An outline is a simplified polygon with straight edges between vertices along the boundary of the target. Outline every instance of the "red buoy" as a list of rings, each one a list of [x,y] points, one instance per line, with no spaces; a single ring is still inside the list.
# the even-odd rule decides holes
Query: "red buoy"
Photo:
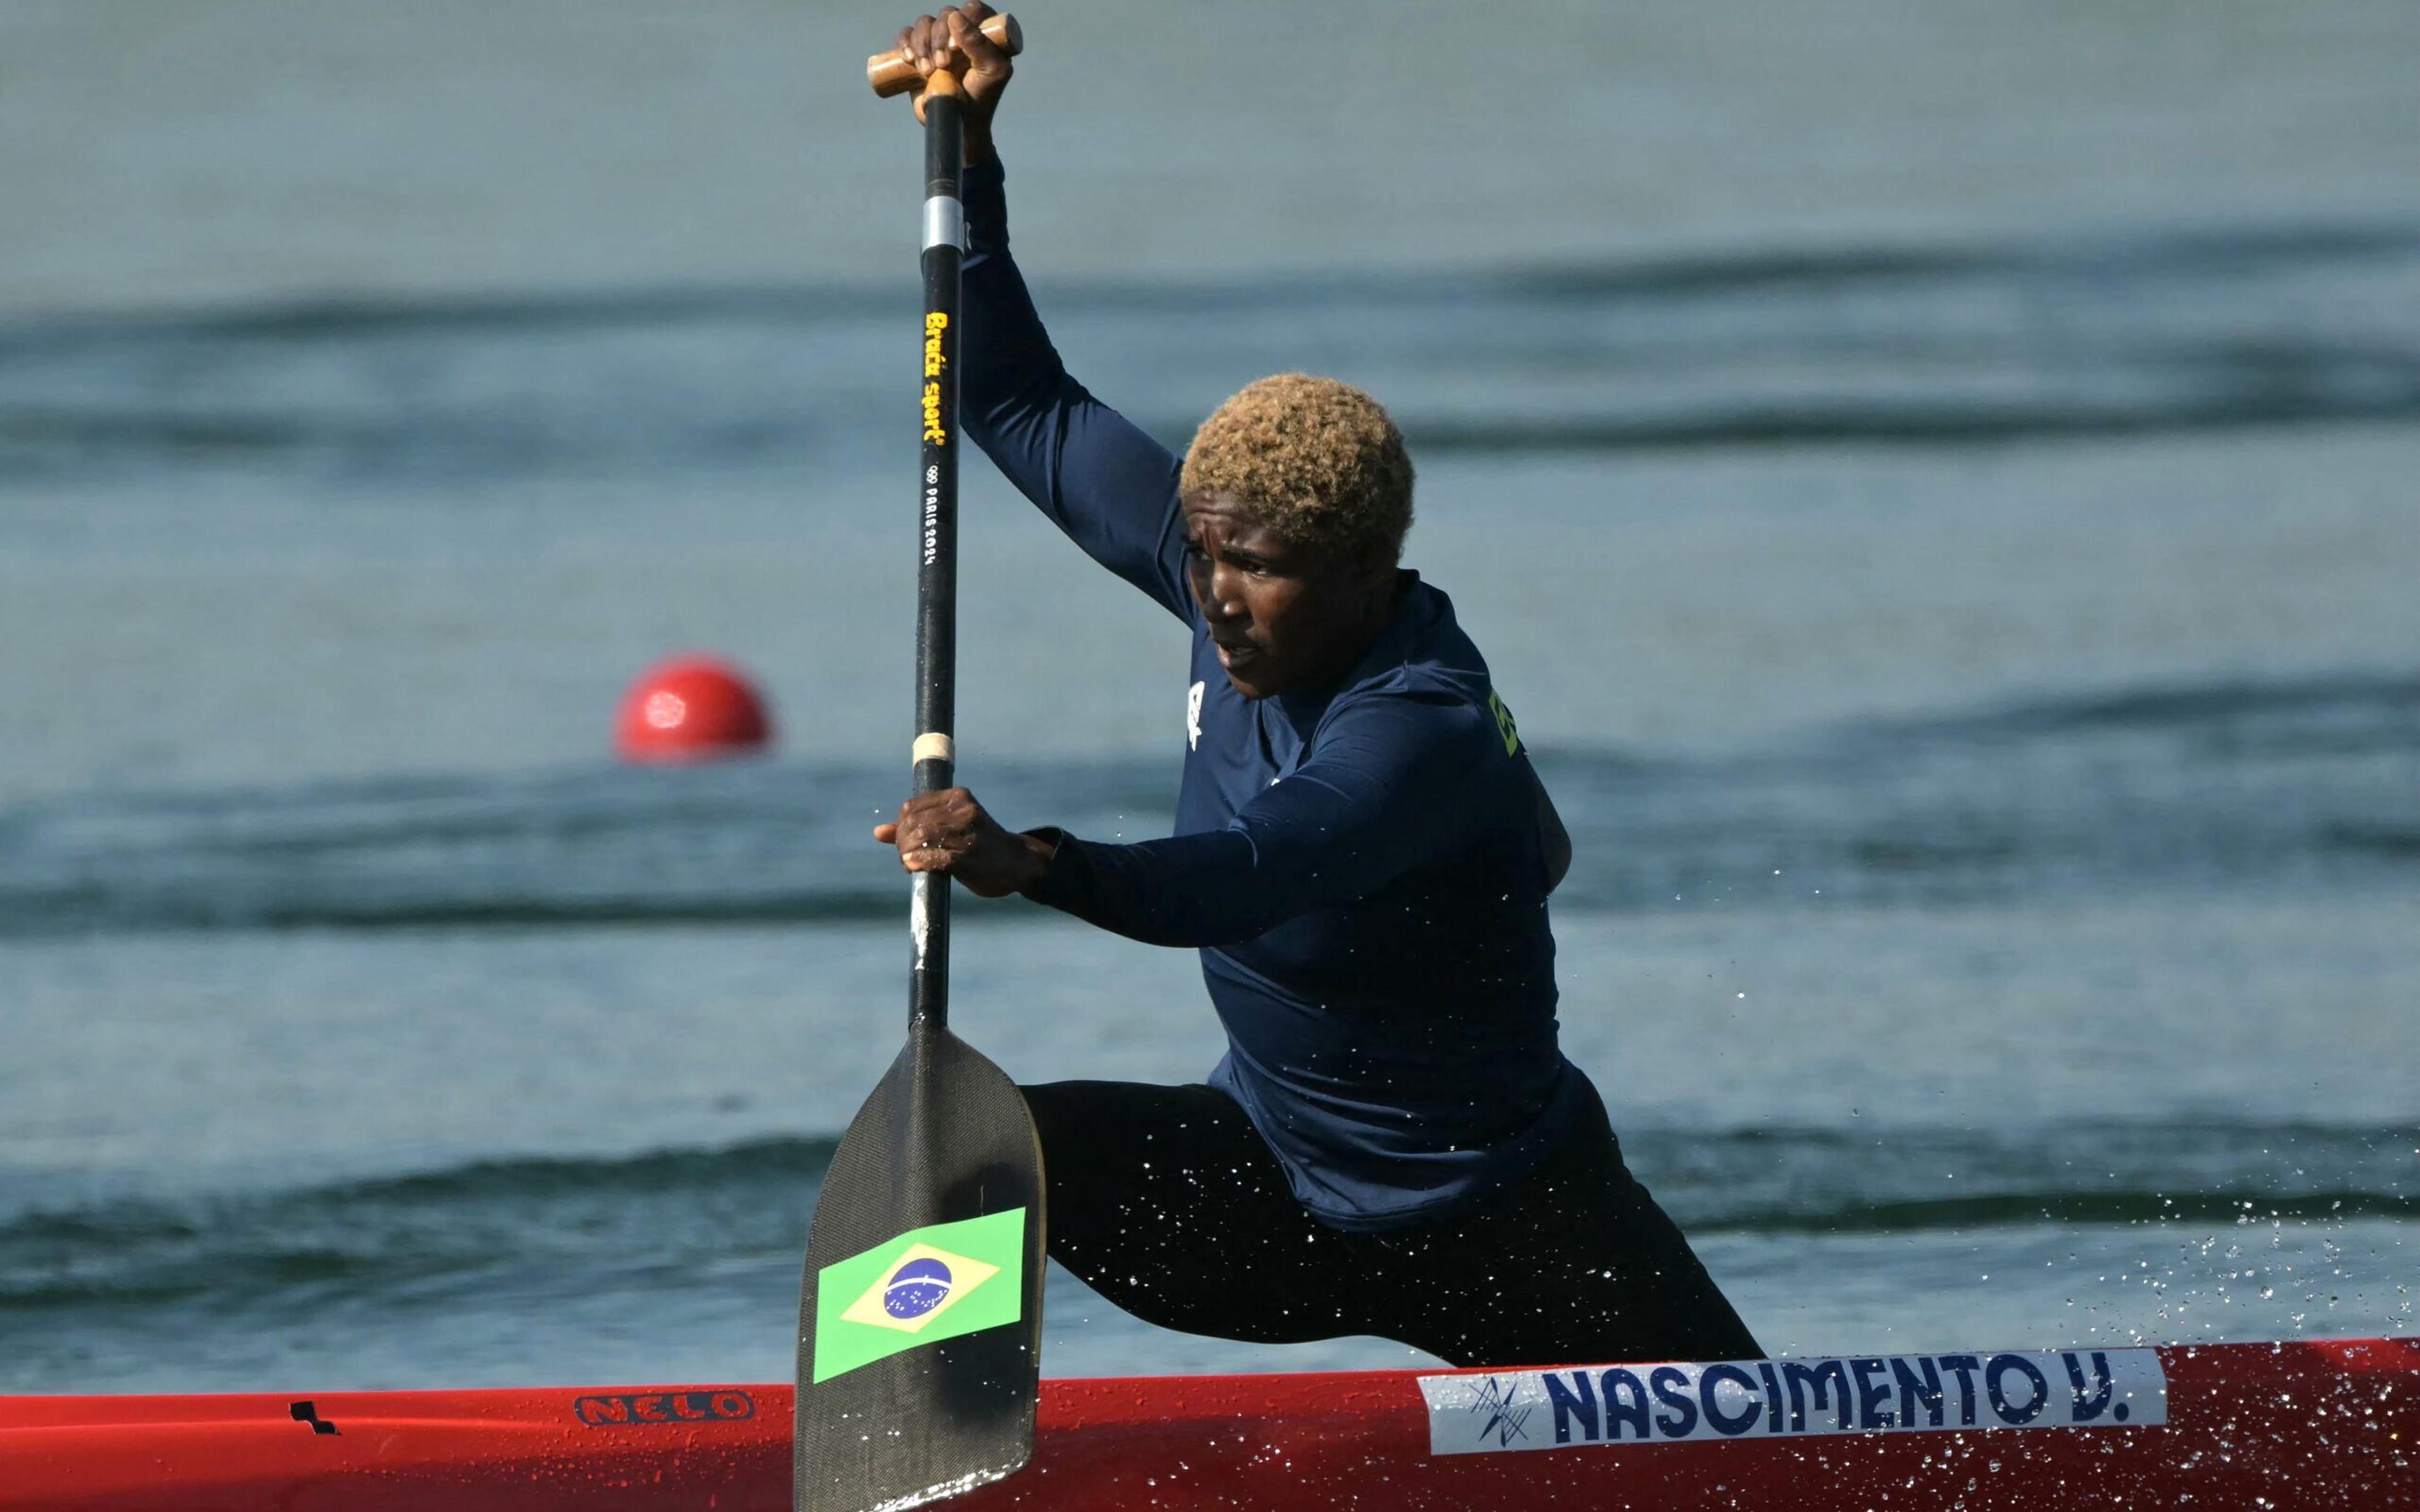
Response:
[[[648,763],[685,763],[740,755],[761,750],[770,740],[771,725],[762,698],[744,674],[731,664],[710,656],[694,655],[673,657],[645,670],[631,685],[621,702],[616,720],[615,748],[623,760]]]

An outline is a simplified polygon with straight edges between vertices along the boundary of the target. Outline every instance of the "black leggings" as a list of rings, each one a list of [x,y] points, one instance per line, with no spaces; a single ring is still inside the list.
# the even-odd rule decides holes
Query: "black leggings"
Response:
[[[1625,1168],[1601,1103],[1592,1094],[1576,1128],[1538,1170],[1476,1206],[1420,1226],[1364,1235],[1324,1227],[1293,1197],[1282,1170],[1235,1103],[1210,1087],[1066,1081],[1023,1088],[1039,1128],[1047,1164],[1048,1255],[1116,1305],[1149,1322],[1182,1332],[1273,1344],[1371,1334],[1412,1346],[1461,1366],[1761,1358],[1761,1350],[1671,1222]]]

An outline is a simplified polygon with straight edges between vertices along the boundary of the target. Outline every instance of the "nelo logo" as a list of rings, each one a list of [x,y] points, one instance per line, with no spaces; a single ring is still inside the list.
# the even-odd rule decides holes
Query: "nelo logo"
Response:
[[[748,1420],[755,1414],[752,1399],[745,1393],[734,1390],[710,1390],[580,1396],[572,1403],[575,1415],[588,1427],[664,1425]]]

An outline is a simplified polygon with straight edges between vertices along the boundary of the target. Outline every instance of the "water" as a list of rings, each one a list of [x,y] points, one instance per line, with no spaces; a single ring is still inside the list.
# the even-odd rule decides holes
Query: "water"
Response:
[[[1039,18],[1010,140],[1020,244],[1078,371],[1170,440],[1245,378],[1299,365],[1363,381],[1402,415],[1422,472],[1410,561],[1449,590],[1492,661],[1580,847],[1557,909],[1567,1047],[1604,1087],[1630,1155],[1769,1346],[1828,1352],[2420,1332],[2420,187],[2408,6],[2216,7],[2180,23],[1866,5],[1828,19],[1738,0],[1662,16],[1438,9],[1368,45],[1397,89],[1332,85],[1341,21],[1276,38],[1243,7]],[[0,1390],[271,1389],[786,1376],[804,1226],[831,1142],[899,1042],[905,889],[864,829],[899,796],[910,606],[902,423],[898,123],[810,85],[799,59],[870,51],[862,19],[723,0],[684,17],[544,6],[325,13],[263,0],[215,8],[11,6],[0,24],[36,69],[0,97],[15,156],[1,184],[0,347]],[[1181,642],[1158,612],[1086,565],[989,476],[969,476],[961,741],[967,779],[1009,819],[1139,839],[1167,824],[1181,732]],[[1018,1077],[1198,1078],[1218,1049],[1192,963],[1007,903],[963,909],[958,1019]],[[601,756],[613,699],[638,665],[698,644],[762,671],[783,729],[776,761],[704,772],[627,772]],[[1147,1331],[1054,1275],[1046,1352],[1053,1374],[1409,1364],[1383,1341],[1251,1348]],[[1606,69],[1608,87],[1557,95],[1544,36]],[[1576,131],[1597,147],[1590,195],[1541,149]],[[1350,147],[1347,182],[1306,141]]]

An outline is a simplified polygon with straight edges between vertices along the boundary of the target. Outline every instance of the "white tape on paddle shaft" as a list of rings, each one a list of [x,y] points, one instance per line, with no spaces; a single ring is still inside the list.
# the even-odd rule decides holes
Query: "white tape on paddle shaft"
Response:
[[[911,749],[911,766],[932,760],[954,763],[954,743],[949,735],[937,733],[927,733],[917,736]]]
[[[936,887],[947,882],[938,873],[920,872],[912,874],[910,921],[911,948],[911,964],[917,969],[923,969],[928,960]]]
[[[963,252],[967,246],[962,202],[956,196],[934,195],[924,201],[924,226],[923,248],[927,250],[943,245],[955,247]]]

